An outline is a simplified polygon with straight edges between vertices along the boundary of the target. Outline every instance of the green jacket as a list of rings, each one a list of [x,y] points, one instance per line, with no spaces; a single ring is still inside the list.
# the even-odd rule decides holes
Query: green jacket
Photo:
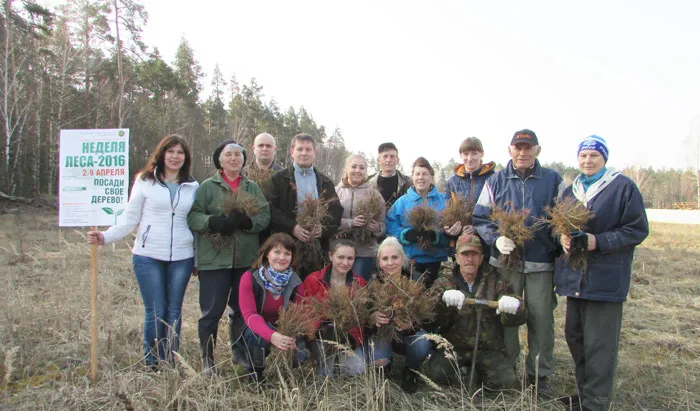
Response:
[[[455,307],[447,307],[444,302],[440,299],[436,323],[440,334],[453,344],[456,353],[461,356],[471,355],[475,342],[476,324],[476,306],[465,304],[460,311]],[[454,289],[462,291],[467,298],[497,300],[504,295],[514,296],[511,288],[489,264],[482,264],[475,280],[473,288],[474,292],[470,292],[467,284],[459,271],[459,266],[455,264],[452,273],[444,274],[436,280],[432,287],[442,295],[444,291]],[[520,308],[515,315],[503,314],[497,315],[495,310],[483,306],[479,342],[479,351],[498,351],[505,352],[503,330],[504,326],[517,326],[524,323],[526,314],[524,305],[521,300]]]
[[[246,268],[251,266],[257,256],[259,248],[258,233],[268,226],[270,219],[270,212],[268,203],[258,185],[243,176],[238,189],[243,190],[257,198],[260,205],[259,213],[249,216],[252,222],[252,228],[248,230],[235,230],[230,250],[219,250],[213,246],[207,234],[209,234],[208,221],[211,216],[222,214],[220,206],[225,197],[226,192],[231,190],[230,186],[224,181],[219,172],[203,182],[200,186],[195,197],[194,203],[188,217],[188,224],[191,230],[198,234],[196,244],[197,269],[202,270],[214,270],[230,268]]]

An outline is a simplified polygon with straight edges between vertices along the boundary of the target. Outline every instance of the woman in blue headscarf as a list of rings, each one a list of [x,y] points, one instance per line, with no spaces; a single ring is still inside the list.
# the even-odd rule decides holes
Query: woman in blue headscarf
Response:
[[[562,194],[562,199],[575,198],[593,213],[583,233],[573,240],[571,235],[562,234],[561,243],[565,253],[569,254],[574,246],[587,250],[588,258],[587,268],[583,270],[571,267],[564,255],[556,261],[555,272],[556,293],[567,298],[567,306],[565,332],[566,340],[575,363],[578,394],[561,400],[574,407],[593,410],[608,410],[612,399],[622,316],[622,304],[626,299],[629,289],[634,248],[646,238],[649,228],[641,193],[633,181],[620,173],[606,167],[608,156],[607,142],[599,136],[592,135],[586,138],[578,146],[578,161],[581,173]]]

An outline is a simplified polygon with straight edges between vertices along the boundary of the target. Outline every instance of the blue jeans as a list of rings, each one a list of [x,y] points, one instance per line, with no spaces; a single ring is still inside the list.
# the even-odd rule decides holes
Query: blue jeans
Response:
[[[420,338],[427,333],[421,329],[414,334],[401,336],[399,342],[393,341],[393,343],[398,345],[405,349],[406,355],[405,367],[413,370],[418,369],[425,358],[430,354],[433,349],[431,341],[426,338]],[[373,351],[374,361],[385,359],[390,362],[392,357],[392,341],[384,343],[378,340],[373,337],[374,347]]]
[[[178,349],[181,324],[181,313],[184,296],[194,265],[194,258],[168,262],[133,254],[133,261],[134,272],[140,291],[144,306],[144,351],[146,364],[154,365],[160,360],[170,361],[172,352]]]
[[[311,342],[311,357],[317,362],[317,371],[320,376],[327,377],[332,376],[336,365],[340,368],[345,375],[352,376],[358,375],[364,372],[366,355],[364,346],[360,346],[351,352],[341,351],[323,341],[316,339]]]
[[[373,257],[356,257],[352,269],[353,273],[364,278],[368,282],[371,278],[373,273],[376,269],[376,259]]]

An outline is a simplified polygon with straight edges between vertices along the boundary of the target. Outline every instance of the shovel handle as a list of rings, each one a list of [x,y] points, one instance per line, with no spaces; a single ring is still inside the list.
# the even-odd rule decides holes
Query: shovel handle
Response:
[[[483,299],[465,298],[464,303],[466,305],[477,305],[486,306],[489,308],[497,309],[498,307],[498,302],[496,301],[487,300]]]

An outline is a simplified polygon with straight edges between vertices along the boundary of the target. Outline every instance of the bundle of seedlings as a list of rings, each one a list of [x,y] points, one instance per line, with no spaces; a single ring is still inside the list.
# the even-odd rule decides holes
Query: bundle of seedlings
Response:
[[[501,254],[499,258],[499,263],[506,268],[511,269],[515,269],[519,268],[523,247],[526,242],[534,237],[534,232],[537,228],[537,225],[529,226],[526,224],[529,217],[530,209],[515,210],[511,203],[506,203],[503,207],[497,206],[493,208],[490,219],[498,226],[497,233],[510,239],[515,243],[516,248],[508,254]]]
[[[302,202],[299,207],[296,222],[303,228],[311,233],[315,230],[322,230],[323,226],[330,218],[328,212],[329,200],[316,199],[309,195]],[[325,266],[326,261],[319,237],[305,242],[297,241],[301,274],[306,275],[311,272],[318,270]]]
[[[379,192],[375,190],[370,190],[368,194],[357,203],[354,216],[363,216],[366,222],[364,226],[358,227],[352,227],[338,234],[338,238],[348,238],[358,244],[367,244],[372,242],[374,238],[374,234],[368,225],[371,221],[375,221],[380,215],[382,210],[385,206],[384,200]]]
[[[584,231],[588,222],[594,215],[587,207],[573,197],[568,197],[562,200],[557,201],[554,207],[548,207],[545,211],[548,217],[544,222],[551,224],[554,233],[558,235],[565,234],[571,238],[571,246],[568,253],[565,258],[569,266],[575,270],[585,272],[588,267],[588,250],[587,237]]]
[[[220,207],[222,214],[229,216],[235,212],[239,212],[249,217],[256,215],[263,206],[257,198],[251,194],[243,190],[239,190],[235,191],[227,190],[225,195],[221,202]],[[232,245],[233,235],[223,235],[220,233],[209,233],[209,238],[213,246],[218,250],[222,250],[229,249]]]
[[[408,213],[407,222],[412,228],[418,232],[418,239],[417,243],[420,249],[429,249],[432,242],[430,236],[431,232],[439,230],[440,226],[440,213],[425,202],[415,207]]]
[[[255,163],[245,170],[245,176],[250,180],[254,182],[261,188],[264,181],[269,180],[274,172],[271,168],[265,167],[259,167]]]
[[[401,332],[405,330],[416,329],[435,320],[437,314],[436,307],[440,296],[432,289],[425,290],[423,282],[419,281],[414,281],[404,275],[389,275],[378,273],[377,280],[371,282],[368,287],[370,297],[369,312],[377,311],[386,315],[391,319],[390,323],[379,328],[377,332],[377,337],[384,342],[399,338]]]
[[[319,317],[314,312],[313,308],[307,304],[299,303],[290,303],[286,310],[282,307],[279,312],[279,316],[275,324],[277,332],[288,337],[296,338],[299,344],[299,337],[310,339],[313,337]],[[266,376],[277,375],[277,369],[291,371],[297,350],[307,348],[297,346],[297,349],[284,351],[273,349],[271,345],[271,350],[266,360]]]
[[[472,214],[474,210],[474,206],[473,202],[469,201],[462,197],[457,195],[452,191],[451,197],[442,213],[443,226],[450,227],[459,221],[462,225],[464,227],[472,224]]]
[[[317,317],[322,323],[327,323],[332,324],[332,328],[335,332],[333,340],[348,341],[348,331],[356,327],[364,328],[367,322],[368,314],[369,291],[367,287],[361,287],[354,282],[351,287],[331,287],[328,291],[327,298],[321,300],[314,298],[309,301]]]

